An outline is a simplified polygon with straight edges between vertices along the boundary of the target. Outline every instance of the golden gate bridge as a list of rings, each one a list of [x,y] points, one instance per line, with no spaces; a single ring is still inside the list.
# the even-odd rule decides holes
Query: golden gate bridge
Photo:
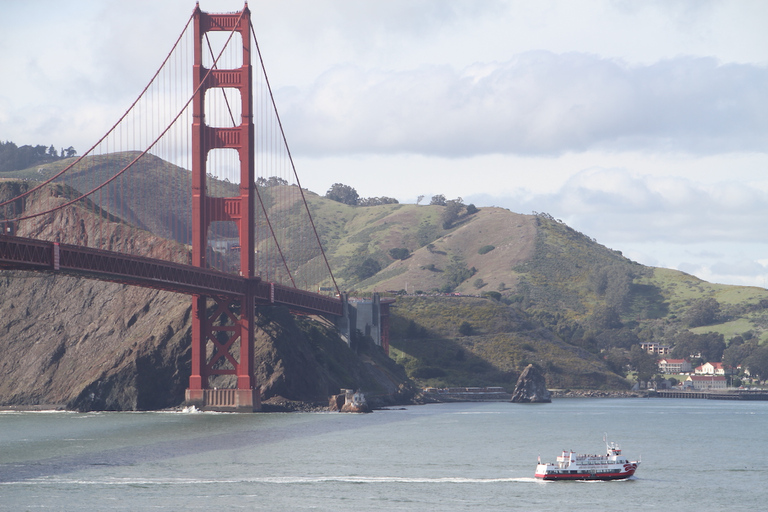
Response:
[[[260,408],[259,388],[254,377],[254,310],[261,305],[283,305],[297,312],[343,318],[345,307],[321,243],[284,134],[246,3],[242,12],[222,14],[205,13],[197,5],[175,43],[143,91],[105,135],[81,156],[40,167],[34,180],[4,182],[0,196],[0,269],[60,273],[192,295],[192,369],[186,396],[187,404],[224,410],[252,411]],[[211,389],[209,378],[227,374],[236,380],[236,389]],[[330,296],[314,290],[331,290]]]

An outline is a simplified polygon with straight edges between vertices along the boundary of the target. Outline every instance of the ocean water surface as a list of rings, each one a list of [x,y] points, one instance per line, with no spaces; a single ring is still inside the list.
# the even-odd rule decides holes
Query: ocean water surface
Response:
[[[499,402],[423,405],[359,415],[334,413],[243,414],[160,412],[132,413],[0,412],[0,510],[156,510],[160,511],[230,509],[277,511],[392,511],[612,510],[626,507],[647,510],[764,510],[768,503],[768,402],[628,398],[624,399],[559,399],[550,404],[528,405]],[[603,432],[623,447],[624,455],[643,461],[635,476],[622,482],[543,482],[533,478],[537,457],[552,462],[563,448],[583,453],[604,453]]]

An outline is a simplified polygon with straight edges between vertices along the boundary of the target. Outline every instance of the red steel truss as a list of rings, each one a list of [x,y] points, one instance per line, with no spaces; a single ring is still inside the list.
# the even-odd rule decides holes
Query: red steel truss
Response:
[[[341,302],[336,299],[274,283],[264,281],[257,277],[247,279],[243,277],[161,260],[128,255],[71,245],[4,235],[0,235],[0,269],[52,272],[169,291],[190,295],[202,295],[214,297],[244,297],[249,294],[253,296],[255,305],[281,305],[300,312],[338,316],[343,314]]]

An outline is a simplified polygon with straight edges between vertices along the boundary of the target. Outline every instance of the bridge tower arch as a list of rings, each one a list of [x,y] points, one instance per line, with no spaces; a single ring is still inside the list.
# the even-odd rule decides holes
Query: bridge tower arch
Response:
[[[254,378],[254,292],[260,279],[255,277],[254,236],[255,201],[253,100],[252,87],[250,12],[246,4],[242,12],[226,14],[211,14],[201,11],[198,4],[194,13],[193,115],[192,138],[192,265],[207,269],[208,229],[212,222],[231,221],[237,225],[240,247],[240,274],[250,282],[242,295],[234,298],[197,295],[192,298],[192,368],[186,396],[187,404],[214,410],[252,411],[260,409],[260,392]],[[206,184],[208,153],[215,149],[234,149],[239,156],[240,170],[239,195],[232,197],[209,197]],[[222,69],[215,64],[208,70],[203,63],[204,40],[207,33],[216,31],[239,34],[242,45],[242,65],[235,69]],[[206,124],[206,91],[216,88],[233,88],[239,91],[241,106],[240,124],[233,127],[214,127]],[[215,375],[235,375],[237,383],[236,389],[210,389],[209,378]]]

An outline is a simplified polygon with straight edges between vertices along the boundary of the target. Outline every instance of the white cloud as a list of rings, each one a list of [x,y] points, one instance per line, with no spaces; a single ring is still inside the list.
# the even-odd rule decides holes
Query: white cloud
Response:
[[[768,267],[754,260],[747,260],[743,259],[738,261],[726,262],[718,262],[711,267],[712,272],[719,275],[730,276],[760,276],[768,274]]]
[[[737,182],[724,182],[708,185],[677,177],[668,178],[635,174],[623,169],[610,169],[594,168],[575,173],[557,192],[505,200],[497,197],[497,204],[512,203],[523,210],[545,211],[564,220],[577,229],[603,239],[632,242],[658,240],[679,243],[719,243],[743,239],[768,244],[768,232],[764,229],[760,220],[768,217],[768,192]]]
[[[707,154],[722,152],[768,151],[768,68],[751,65],[719,65],[714,59],[683,57],[648,66],[635,66],[586,54],[556,54],[540,51],[525,53],[503,63],[478,64],[459,71],[447,66],[426,66],[407,71],[366,70],[350,65],[331,69],[308,88],[285,91],[277,97],[294,146],[301,153],[320,155],[344,153],[417,153],[433,155],[458,156],[498,153],[553,155],[593,149],[626,151],[636,149]]]
[[[768,191],[768,29],[768,2],[761,0],[541,1],[405,0],[362,2],[355,0],[250,0],[253,21],[303,185],[322,194],[334,182],[350,183],[364,196],[386,195],[413,202],[419,194],[461,196],[479,206],[500,205],[519,212],[548,211],[581,231],[643,263],[688,269],[704,279],[742,284],[765,284],[766,236],[762,229]],[[47,1],[5,0],[0,3],[0,68],[14,71],[0,86],[0,139],[25,144],[74,145],[81,154],[100,137],[135,98],[159,64],[195,5],[188,0],[75,0]],[[238,11],[243,0],[201,0],[201,9],[210,12]],[[34,31],[18,20],[34,20]]]

